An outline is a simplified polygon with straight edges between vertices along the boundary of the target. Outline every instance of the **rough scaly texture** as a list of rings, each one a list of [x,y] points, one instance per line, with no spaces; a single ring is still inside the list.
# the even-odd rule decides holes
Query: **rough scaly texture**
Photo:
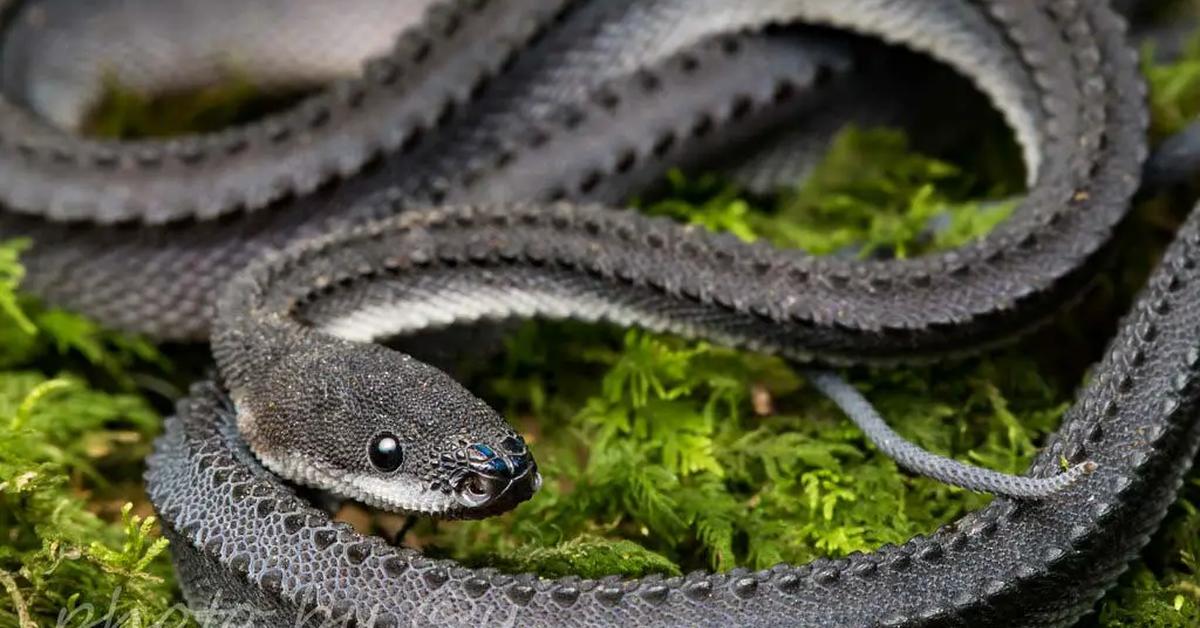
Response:
[[[929,359],[998,342],[1035,323],[1082,286],[1128,205],[1144,155],[1142,89],[1118,19],[1100,2],[912,2],[869,0],[839,5],[801,0],[708,5],[661,0],[603,14],[603,27],[571,41],[582,50],[604,50],[604,36],[631,43],[620,67],[651,66],[649,81],[640,73],[590,78],[587,63],[548,56],[553,36],[523,40],[518,55],[536,60],[494,66],[517,94],[574,73],[536,72],[538,66],[574,68],[578,90],[546,97],[547,121],[559,114],[580,150],[549,153],[540,183],[520,193],[526,198],[586,198],[628,161],[702,146],[709,130],[727,131],[747,122],[742,103],[672,102],[654,73],[713,34],[808,20],[872,35],[925,52],[971,77],[1012,125],[1025,153],[1031,189],[1014,216],[986,239],[955,251],[900,263],[823,260],[746,246],[625,214],[585,207],[431,209],[354,228],[328,218],[330,206],[350,216],[387,216],[413,207],[415,200],[475,202],[489,188],[520,180],[513,164],[538,159],[540,118],[511,136],[483,125],[485,154],[497,164],[476,181],[456,176],[479,168],[451,168],[410,190],[364,170],[322,194],[298,187],[283,205],[226,219],[155,227],[140,224],[227,214],[228,209],[128,211],[9,201],[31,217],[0,216],[0,231],[35,235],[42,243],[31,258],[30,277],[36,289],[115,323],[170,335],[196,336],[208,333],[215,290],[263,287],[320,333],[362,334],[366,338],[498,313],[582,318],[598,304],[611,319],[834,362]],[[1194,451],[1196,224],[1185,227],[1094,379],[1030,473],[1048,476],[1060,461],[1096,460],[1097,474],[1053,499],[1035,503],[997,502],[929,536],[867,555],[755,573],[701,574],[659,581],[549,581],[462,569],[359,537],[299,501],[243,451],[219,389],[200,385],[171,422],[148,475],[191,601],[198,607],[247,603],[259,615],[312,610],[308,623],[353,615],[359,624],[519,623],[836,624],[1048,624],[1069,622],[1089,608],[1156,525]],[[626,144],[590,150],[588,121],[611,114],[613,127],[630,117],[602,89],[634,80],[677,115],[644,118]],[[470,112],[441,116],[443,130],[531,106],[528,101],[501,97],[469,101]],[[437,299],[458,305],[446,321],[404,315],[380,329],[368,313]],[[229,283],[229,276],[267,249],[302,241]],[[32,215],[103,222],[133,220],[114,227],[61,227]],[[539,21],[547,33],[589,12],[579,9]],[[261,189],[258,168],[246,168],[249,190]],[[827,70],[814,73],[805,87],[828,83]],[[232,309],[217,319],[219,327],[240,321]],[[508,18],[519,8],[484,3]],[[275,194],[260,197],[246,206],[274,205]],[[416,86],[460,79],[442,73]],[[504,300],[513,287],[528,298]]]

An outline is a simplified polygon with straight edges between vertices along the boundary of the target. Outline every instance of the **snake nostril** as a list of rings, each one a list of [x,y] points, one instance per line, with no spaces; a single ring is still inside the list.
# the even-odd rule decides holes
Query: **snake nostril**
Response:
[[[496,449],[484,443],[476,443],[467,447],[464,452],[470,469],[475,473],[498,479],[514,480],[527,473],[533,465],[532,457],[521,438],[510,436],[501,441]]]
[[[500,444],[502,448],[507,452],[511,454],[524,454],[526,451],[525,443],[519,437],[513,436],[506,437]]]

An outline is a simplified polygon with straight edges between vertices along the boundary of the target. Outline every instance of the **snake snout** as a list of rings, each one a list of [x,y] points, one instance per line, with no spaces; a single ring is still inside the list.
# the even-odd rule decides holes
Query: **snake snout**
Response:
[[[506,501],[518,502],[527,499],[541,487],[541,477],[535,462],[521,440],[510,436],[501,443],[501,451],[483,443],[477,443],[466,447],[467,463],[454,484],[454,494],[458,502],[467,508],[478,508]]]

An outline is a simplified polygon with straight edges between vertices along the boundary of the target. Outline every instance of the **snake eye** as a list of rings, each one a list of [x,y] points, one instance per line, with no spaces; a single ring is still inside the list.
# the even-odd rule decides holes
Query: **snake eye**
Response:
[[[384,432],[375,436],[371,443],[369,450],[369,457],[371,462],[378,470],[386,473],[394,471],[399,468],[403,461],[403,451],[397,438],[390,433]]]

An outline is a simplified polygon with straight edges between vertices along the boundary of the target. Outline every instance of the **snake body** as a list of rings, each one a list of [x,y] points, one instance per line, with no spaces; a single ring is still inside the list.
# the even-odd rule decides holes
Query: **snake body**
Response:
[[[541,316],[633,324],[824,363],[887,363],[936,359],[1003,341],[1035,325],[1086,284],[1129,205],[1146,152],[1144,92],[1120,19],[1101,1],[1007,1],[664,0],[585,2],[470,1],[438,3],[359,79],[345,80],[277,116],[211,136],[126,144],[81,140],[29,114],[46,95],[8,100],[0,110],[0,235],[29,234],[37,243],[27,258],[32,291],[113,325],[166,338],[211,338],[222,381],[197,385],[179,405],[149,461],[147,478],[187,599],[214,622],[314,625],[1063,625],[1086,613],[1156,529],[1200,443],[1196,411],[1200,369],[1200,212],[1185,223],[1067,417],[1028,471],[1037,478],[1056,474],[1061,460],[1097,463],[1093,476],[1043,501],[996,501],[926,536],[842,559],[674,578],[552,580],[463,567],[360,535],[302,500],[273,471],[305,475],[326,450],[360,449],[362,414],[393,427],[404,442],[422,443],[411,489],[431,511],[470,516],[508,507],[536,489],[527,453],[500,418],[431,366],[362,342],[485,318]],[[1025,157],[1030,190],[1012,217],[985,238],[956,250],[911,260],[867,261],[808,257],[580,201],[615,201],[653,180],[669,165],[716,156],[785,118],[818,119],[822,93],[861,94],[855,80],[879,51],[820,32],[779,32],[800,21],[877,37],[928,55],[968,77],[1012,127]],[[451,512],[461,488],[434,469],[443,461],[461,477],[497,483],[482,511]],[[372,471],[355,468],[350,492],[371,484]],[[5,68],[6,86],[34,80]],[[11,7],[13,38],[26,10]]]

